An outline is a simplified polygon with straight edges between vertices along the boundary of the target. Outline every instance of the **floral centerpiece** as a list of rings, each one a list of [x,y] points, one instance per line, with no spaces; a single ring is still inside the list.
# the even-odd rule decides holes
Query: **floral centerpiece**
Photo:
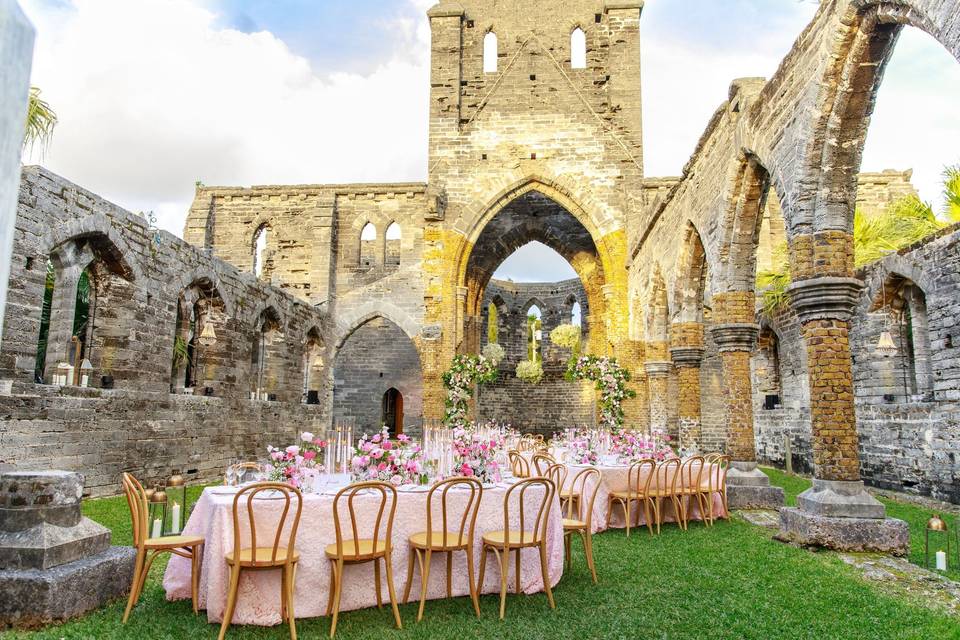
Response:
[[[596,465],[600,459],[597,450],[597,441],[588,431],[579,431],[574,434],[565,440],[565,444],[570,462],[573,464],[584,465]]]
[[[473,390],[475,385],[494,381],[497,376],[497,367],[494,362],[483,356],[462,354],[455,357],[449,370],[444,373],[442,377],[447,393],[444,423],[451,427],[465,427],[469,399],[473,397]]]
[[[650,434],[629,430],[622,429],[613,435],[611,453],[615,454],[621,462],[632,463],[642,459],[651,459],[659,461],[674,457],[676,454],[669,444],[671,438],[659,429],[653,429]]]
[[[481,433],[474,427],[456,427],[453,432],[454,470],[461,475],[468,477],[474,477],[483,483],[496,482],[501,478],[500,466],[496,459],[504,446],[504,436],[487,428],[487,434]]]
[[[298,488],[304,485],[304,481],[324,471],[324,467],[320,462],[320,457],[327,444],[323,439],[309,432],[302,432],[300,438],[300,444],[287,446],[284,450],[271,446],[267,447],[269,461],[265,469],[268,481],[277,482],[284,482]]]
[[[624,399],[635,397],[636,393],[626,387],[631,378],[629,371],[621,367],[615,358],[587,355],[571,360],[566,373],[567,380],[590,380],[595,382],[596,388],[600,393],[599,403],[601,424],[612,431],[622,427],[624,416],[622,405]]]
[[[401,434],[394,440],[390,440],[388,428],[384,426],[380,432],[372,435],[364,435],[357,444],[351,462],[351,469],[354,481],[364,481],[377,480],[391,483],[396,486],[419,483],[423,470],[422,452],[420,445],[413,443],[408,436]]]

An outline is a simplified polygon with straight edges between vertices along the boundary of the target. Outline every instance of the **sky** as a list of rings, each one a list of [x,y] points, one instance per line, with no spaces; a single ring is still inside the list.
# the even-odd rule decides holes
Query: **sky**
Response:
[[[416,181],[426,180],[429,73],[429,27],[425,14],[432,0],[19,0],[38,30],[32,79],[61,119],[47,150],[36,148],[26,157],[133,211],[153,211],[160,226],[180,236],[197,181],[217,185]],[[817,2],[807,0],[647,0],[642,19],[642,65],[645,169],[648,176],[678,175],[715,109],[725,100],[732,78],[771,75],[816,10]],[[885,75],[864,153],[863,171],[912,168],[921,197],[939,207],[941,168],[960,162],[960,123],[954,108],[960,101],[960,64],[933,39],[917,30],[905,29]],[[531,243],[503,263],[496,276],[522,281],[550,281],[573,277],[571,266],[545,246]]]

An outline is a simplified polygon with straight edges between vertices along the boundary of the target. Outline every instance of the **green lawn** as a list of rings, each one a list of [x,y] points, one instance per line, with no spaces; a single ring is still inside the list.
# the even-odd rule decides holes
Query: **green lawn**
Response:
[[[424,622],[415,624],[415,605],[401,607],[406,629],[394,631],[388,609],[351,612],[341,616],[338,639],[513,638],[528,640],[572,638],[684,638],[829,639],[960,638],[960,621],[919,604],[882,594],[832,554],[813,553],[772,541],[768,532],[738,519],[708,529],[696,523],[685,533],[669,525],[660,537],[651,537],[644,531],[628,539],[619,531],[607,532],[594,538],[601,584],[593,586],[581,555],[576,553],[574,569],[566,573],[555,591],[558,609],[550,612],[543,595],[509,597],[506,622],[497,620],[497,596],[486,596],[481,600],[483,619],[475,619],[467,598],[428,602]],[[6,633],[4,639],[128,638],[133,640],[215,638],[219,628],[192,614],[188,602],[166,603],[160,583],[162,568],[154,568],[147,588],[127,627],[119,625],[124,603],[117,602],[76,622],[34,633]],[[122,497],[86,502],[85,513],[113,529],[116,543],[130,542],[129,518]],[[228,639],[288,638],[285,628],[232,627]],[[328,619],[301,620],[297,627],[301,638],[326,638]],[[802,485],[772,472],[776,483],[787,484],[790,496],[803,489]],[[910,520],[923,519],[918,512]]]
[[[885,505],[888,517],[898,518],[907,522],[910,528],[911,546],[909,560],[919,566],[924,566],[924,536],[927,522],[935,513],[939,513],[947,523],[952,533],[960,524],[960,519],[955,515],[933,510],[911,503],[882,497],[878,499]],[[763,468],[764,472],[770,477],[771,483],[784,488],[787,506],[794,506],[796,496],[811,486],[811,480],[804,478],[790,475],[775,469]],[[953,551],[949,563],[950,570],[946,574],[954,580],[960,581],[960,570],[955,561],[956,555]],[[945,538],[931,536],[931,548],[935,541],[940,541],[941,546],[936,547],[945,549]],[[931,551],[931,563],[934,555]]]

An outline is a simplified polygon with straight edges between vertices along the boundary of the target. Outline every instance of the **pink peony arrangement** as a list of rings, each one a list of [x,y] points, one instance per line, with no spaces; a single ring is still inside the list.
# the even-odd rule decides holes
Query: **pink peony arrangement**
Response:
[[[588,433],[583,432],[579,432],[566,440],[565,444],[570,460],[573,464],[584,465],[596,465],[599,459],[597,448],[597,440]]]
[[[388,429],[385,425],[380,432],[372,435],[364,435],[356,446],[351,462],[351,471],[355,481],[377,480],[391,483],[397,486],[419,483],[423,472],[423,457],[420,445],[412,442],[408,436],[400,434],[394,441],[390,439]]]
[[[284,450],[271,446],[267,447],[269,461],[265,469],[269,480],[275,482],[284,482],[298,488],[303,486],[305,480],[323,472],[324,468],[321,462],[322,453],[327,443],[322,439],[309,432],[302,432],[300,438],[300,444],[287,446]]]
[[[654,429],[649,434],[636,431],[621,429],[613,435],[611,453],[615,454],[621,462],[632,463],[642,459],[653,459],[659,461],[674,457],[676,455],[669,444],[670,436],[665,434],[662,430]]]
[[[504,446],[503,433],[487,429],[487,434],[481,433],[473,427],[456,427],[453,432],[454,465],[453,472],[466,477],[475,477],[481,482],[498,482],[501,478],[501,473],[496,457],[502,450]]]

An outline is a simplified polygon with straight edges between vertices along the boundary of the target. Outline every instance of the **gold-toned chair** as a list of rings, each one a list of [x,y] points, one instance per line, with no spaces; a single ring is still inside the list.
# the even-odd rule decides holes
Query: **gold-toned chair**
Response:
[[[548,467],[543,475],[553,481],[558,494],[561,507],[562,509],[569,501],[578,501],[580,497],[579,493],[572,485],[568,487],[566,481],[569,472],[565,464],[555,463]]]
[[[532,456],[533,464],[536,470],[538,476],[545,477],[547,469],[552,465],[556,465],[557,461],[550,454],[543,451],[539,451]]]
[[[131,514],[133,537],[133,546],[137,549],[133,577],[128,602],[122,620],[124,624],[128,621],[132,609],[142,594],[146,578],[154,560],[162,553],[168,552],[189,559],[191,563],[191,594],[194,614],[198,613],[198,586],[204,541],[204,537],[179,535],[151,538],[148,523],[148,503],[145,491],[140,483],[130,473],[122,473],[122,484]]]
[[[333,507],[336,542],[325,547],[325,554],[331,564],[331,579],[327,615],[332,615],[330,638],[334,637],[338,620],[345,565],[373,562],[375,586],[378,608],[382,607],[380,562],[384,562],[389,596],[397,629],[403,629],[397,604],[392,571],[392,529],[397,503],[397,492],[392,484],[376,481],[356,483],[343,488],[335,495]],[[375,522],[368,536],[361,536],[354,502],[357,496],[369,492],[373,492],[376,505],[364,505],[364,513],[376,513]],[[340,502],[346,499],[350,525],[348,537],[344,536],[340,513]]]
[[[657,464],[651,459],[643,459],[631,465],[628,471],[628,482],[626,490],[612,491],[608,494],[607,517],[607,528],[609,528],[615,502],[623,508],[625,520],[626,536],[629,537],[633,519],[631,506],[633,502],[642,503],[644,510],[646,524],[652,535],[653,532],[649,509],[651,505],[650,496],[650,486]]]
[[[730,465],[730,456],[716,453],[705,456],[705,479],[701,478],[701,492],[707,504],[708,509],[705,517],[711,526],[715,522],[714,505],[714,494],[720,493],[724,511],[728,519],[726,476]]]
[[[647,490],[647,494],[652,500],[657,529],[659,535],[663,521],[663,500],[670,500],[673,505],[678,524],[683,529],[683,510],[680,495],[677,491],[677,487],[680,476],[681,463],[679,458],[671,458],[656,465],[653,481]]]
[[[677,489],[683,509],[682,517],[684,530],[688,529],[694,499],[696,500],[702,518],[705,524],[708,524],[708,508],[702,489],[703,473],[706,465],[703,456],[691,456],[682,462],[679,483]]]
[[[230,570],[230,579],[227,595],[227,602],[218,639],[223,640],[232,620],[238,597],[240,576],[243,571],[281,569],[281,620],[288,622],[291,640],[297,640],[294,607],[294,582],[299,555],[295,548],[296,540],[302,509],[303,496],[298,489],[285,483],[263,482],[253,484],[243,488],[235,495],[232,508],[233,524],[233,550],[225,555],[225,560]],[[283,508],[275,524],[269,527],[270,533],[260,542],[268,542],[268,547],[258,544],[256,517],[257,505],[264,502],[256,500],[257,495],[267,491],[282,494],[275,500],[271,500],[272,506],[279,503],[282,496]],[[242,532],[240,512],[241,502],[245,507],[250,543],[248,547],[242,546]],[[292,520],[285,545],[281,545],[283,534],[293,505]]]
[[[494,553],[498,562],[501,574],[500,609],[499,619],[504,619],[508,579],[509,553],[515,552],[515,572],[516,594],[521,592],[521,551],[525,548],[537,548],[539,553],[542,577],[550,608],[555,610],[555,604],[550,583],[547,560],[547,550],[546,546],[550,512],[553,502],[555,491],[555,484],[547,478],[527,478],[515,484],[508,489],[504,498],[504,529],[497,531],[490,531],[482,536],[483,543],[479,578],[478,583],[482,589],[488,551]],[[541,498],[528,498],[532,500],[539,500],[532,526],[526,511],[527,492],[534,487],[542,487],[543,491]],[[511,529],[511,502],[515,502],[519,513],[519,529]]]
[[[592,550],[592,522],[594,505],[601,483],[601,474],[597,468],[588,468],[580,471],[574,478],[571,484],[571,489],[581,496],[589,496],[588,500],[569,500],[564,511],[563,524],[566,560],[568,566],[572,561],[571,545],[573,533],[580,534],[584,547],[584,551],[587,563],[592,575],[593,582],[597,584],[598,580]],[[588,480],[593,482],[592,490],[587,488]],[[577,507],[573,509],[576,501]]]
[[[262,473],[263,467],[259,462],[239,462],[227,468],[232,471],[238,484],[250,481],[256,481],[257,477]],[[224,482],[227,483],[226,477]]]
[[[473,553],[475,524],[483,492],[482,485],[476,478],[454,477],[435,484],[428,493],[426,518],[427,530],[410,536],[409,543],[413,551],[410,556],[403,602],[408,602],[413,579],[415,560],[419,567],[421,579],[421,593],[417,622],[422,621],[429,580],[432,553],[447,553],[446,578],[447,598],[452,597],[452,563],[454,552],[465,551],[470,594],[476,615],[480,617],[478,591],[474,581],[474,558]],[[448,507],[449,490],[464,487],[470,491],[457,492],[467,497],[467,502],[459,518],[450,514],[452,507]],[[441,521],[439,530],[434,527],[434,497],[440,490]]]
[[[520,451],[514,450],[510,450],[508,455],[512,473],[516,478],[527,478],[531,476],[530,462],[522,455]]]

